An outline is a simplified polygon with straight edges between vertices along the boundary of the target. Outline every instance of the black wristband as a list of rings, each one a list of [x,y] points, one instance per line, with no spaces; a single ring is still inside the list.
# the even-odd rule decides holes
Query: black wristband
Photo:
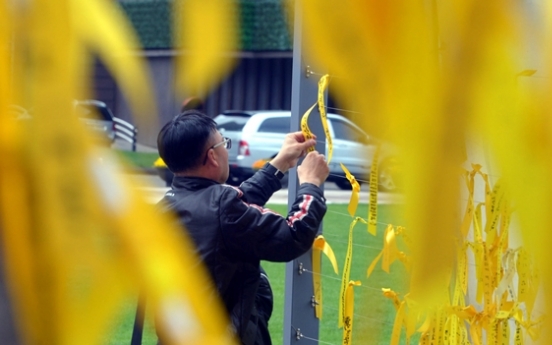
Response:
[[[270,174],[275,176],[280,180],[284,177],[284,173],[279,170],[268,162],[262,167]]]

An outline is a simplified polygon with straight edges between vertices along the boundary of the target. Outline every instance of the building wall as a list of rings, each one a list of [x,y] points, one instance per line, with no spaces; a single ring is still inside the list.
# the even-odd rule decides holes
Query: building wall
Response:
[[[212,117],[228,109],[251,110],[290,110],[291,103],[292,52],[285,53],[243,54],[233,72],[222,82],[220,86],[207,95],[205,102],[205,112]],[[157,104],[157,114],[151,114],[158,117],[158,124],[153,128],[138,128],[138,143],[145,145],[155,147],[157,134],[162,125],[178,114],[183,100],[188,97],[193,95],[177,96],[174,91],[173,82],[174,71],[172,54],[158,52],[147,56],[153,80],[153,87]],[[101,63],[97,63],[94,81],[95,97],[107,103],[113,111],[116,116],[132,123],[136,123],[126,101],[123,93],[117,87],[116,83],[106,70]]]

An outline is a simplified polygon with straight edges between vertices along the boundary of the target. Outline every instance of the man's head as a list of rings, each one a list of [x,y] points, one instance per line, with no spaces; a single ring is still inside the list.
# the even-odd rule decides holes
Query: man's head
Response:
[[[161,157],[171,171],[177,175],[199,176],[209,178],[224,183],[228,177],[228,153],[225,146],[229,145],[218,131],[214,120],[196,110],[190,110],[177,115],[160,130],[157,140],[158,150]]]

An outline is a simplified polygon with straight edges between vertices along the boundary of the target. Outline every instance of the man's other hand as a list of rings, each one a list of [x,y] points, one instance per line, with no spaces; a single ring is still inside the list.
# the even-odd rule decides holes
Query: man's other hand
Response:
[[[297,170],[299,182],[300,184],[305,183],[311,183],[320,186],[324,183],[327,178],[329,174],[329,168],[324,156],[316,151],[308,153],[306,157],[298,168]]]

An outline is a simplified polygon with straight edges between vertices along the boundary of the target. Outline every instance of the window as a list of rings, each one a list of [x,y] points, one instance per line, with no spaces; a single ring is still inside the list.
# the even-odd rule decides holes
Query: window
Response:
[[[290,117],[275,117],[273,118],[269,118],[264,120],[260,126],[258,131],[261,132],[282,133],[286,133],[286,134],[290,132]]]
[[[113,116],[108,108],[104,106],[95,105],[91,104],[78,104],[75,109],[78,116],[80,117],[93,119],[97,119],[105,121],[113,121]]]
[[[334,135],[336,139],[340,139],[353,141],[359,143],[367,143],[367,135],[359,129],[344,121],[337,119],[330,119],[334,130]]]
[[[217,130],[232,131],[241,131],[246,123],[249,119],[249,117],[233,117],[219,116],[214,119],[217,123]]]

